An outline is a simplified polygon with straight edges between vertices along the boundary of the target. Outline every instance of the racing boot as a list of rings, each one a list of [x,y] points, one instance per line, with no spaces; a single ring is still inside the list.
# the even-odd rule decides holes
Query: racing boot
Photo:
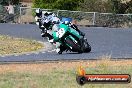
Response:
[[[45,32],[46,34],[46,31],[44,27],[40,22],[39,25],[40,23],[39,27],[41,30],[41,35],[42,37],[46,37]]]
[[[56,51],[58,54],[62,54],[62,52],[59,47],[58,49],[57,47]]]
[[[42,29],[41,31],[41,35],[42,37],[46,37],[45,33]]]
[[[56,50],[56,52],[59,54],[63,54],[61,53],[67,49],[62,45],[60,45]]]
[[[80,53],[83,53],[84,51],[84,47],[85,49],[84,44],[84,40],[82,35],[79,40],[80,40],[80,47],[81,45],[80,49],[81,49]]]
[[[46,32],[45,33],[41,33],[42,35],[42,37],[47,37],[48,38],[48,42],[52,43],[50,44],[55,44],[55,42],[53,38],[53,36]]]

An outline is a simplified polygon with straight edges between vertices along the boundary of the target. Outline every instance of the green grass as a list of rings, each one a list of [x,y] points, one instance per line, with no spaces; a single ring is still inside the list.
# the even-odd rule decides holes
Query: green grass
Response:
[[[38,75],[37,74],[29,73],[11,73],[1,74],[0,77],[0,88],[79,88],[77,87],[81,88],[81,86],[80,86],[77,84],[75,79],[76,75],[75,70],[71,70],[69,71],[52,71],[51,73],[47,74],[43,73]],[[93,88],[112,88],[110,87],[119,88],[128,88],[132,87],[132,84],[85,84],[83,87],[84,88],[88,88],[86,87]],[[114,71],[106,70],[108,72],[106,72],[103,70],[96,71],[92,70],[88,70],[89,73],[99,73],[103,74],[104,72],[104,74],[109,73],[131,73],[132,69],[132,66],[127,68],[127,71],[123,72],[125,71],[122,72],[123,69],[119,69],[119,72]]]
[[[0,35],[0,55],[5,55],[18,53],[22,53],[26,52],[35,51],[40,49],[44,46],[42,44],[32,40],[23,39],[19,38],[9,37],[11,36]]]
[[[21,66],[17,65],[10,66],[4,67],[4,65],[2,65],[1,64],[0,69],[2,68],[5,69],[1,72],[0,73],[0,88],[132,88],[132,83],[126,84],[86,84],[83,86],[78,85],[76,81],[76,74],[77,68],[76,70],[74,66],[70,67],[72,68],[66,67],[70,64],[56,63],[51,64],[45,63],[47,64],[40,64],[42,65],[36,64],[37,65],[28,64],[25,68],[25,65],[21,65]],[[86,68],[86,73],[91,74],[122,74],[128,74],[132,75],[132,65],[129,64],[127,67],[127,65],[123,66],[110,66],[101,62],[101,63],[97,64],[99,65],[94,66],[90,66]],[[22,66],[22,70],[18,69],[17,67],[21,68],[20,67]],[[10,70],[15,68],[11,68],[16,66],[15,70]],[[75,67],[77,64],[73,63],[71,64],[75,64]],[[32,68],[32,69],[30,68],[31,66]],[[50,69],[51,68],[53,69]]]

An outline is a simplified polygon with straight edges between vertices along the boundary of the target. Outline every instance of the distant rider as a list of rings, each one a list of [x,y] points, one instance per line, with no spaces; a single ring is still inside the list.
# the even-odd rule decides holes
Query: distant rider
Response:
[[[44,37],[48,37],[49,41],[50,40],[53,38],[51,34],[49,33],[52,29],[53,23],[52,25],[52,21],[55,16],[55,14],[50,12],[44,11],[43,11],[40,9],[36,9],[36,16],[35,17],[36,23],[39,27],[41,30],[41,36]]]
[[[54,13],[49,12],[45,11],[43,11],[40,9],[36,9],[36,14],[35,21],[36,19],[36,24],[40,26],[39,27],[41,30],[41,36],[43,37],[47,37],[49,42],[52,43],[56,42],[53,40],[53,38],[52,33],[50,33],[52,30],[53,29],[57,31],[59,29],[56,24],[59,24],[60,23],[60,19],[56,17]],[[56,45],[57,50],[56,48],[58,54],[59,52],[60,54],[61,50],[64,50],[63,46],[62,48],[60,44],[57,45],[56,43]]]

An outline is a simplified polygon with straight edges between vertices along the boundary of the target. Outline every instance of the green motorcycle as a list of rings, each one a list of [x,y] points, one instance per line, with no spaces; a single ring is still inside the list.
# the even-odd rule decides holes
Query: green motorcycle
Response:
[[[77,53],[90,52],[91,50],[91,46],[88,44],[87,39],[86,39],[82,36],[74,29],[65,24],[60,24],[58,28],[59,28],[58,31],[53,31],[53,37],[55,41],[60,43],[65,49],[66,51],[79,52]]]

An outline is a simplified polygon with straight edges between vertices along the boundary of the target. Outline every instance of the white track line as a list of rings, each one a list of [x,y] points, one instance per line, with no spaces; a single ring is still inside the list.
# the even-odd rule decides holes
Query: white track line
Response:
[[[5,56],[0,56],[1,57],[7,57]]]
[[[43,53],[47,53],[45,52],[40,52]]]
[[[14,56],[20,56],[16,54],[15,54]]]
[[[32,55],[29,53],[25,54],[28,55]]]
[[[55,49],[51,50],[46,52],[52,52],[57,50]]]
[[[36,52],[33,54],[39,54],[41,52]]]

